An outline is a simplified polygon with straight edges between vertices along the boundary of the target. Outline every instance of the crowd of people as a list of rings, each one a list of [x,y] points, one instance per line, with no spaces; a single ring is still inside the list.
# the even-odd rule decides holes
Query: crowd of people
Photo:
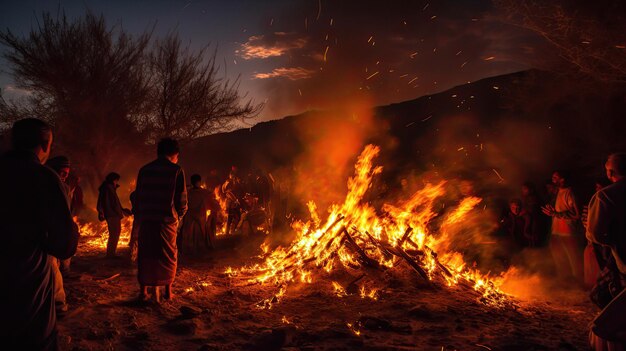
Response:
[[[41,120],[28,118],[14,123],[11,131],[13,147],[0,158],[1,174],[0,230],[6,241],[2,248],[2,280],[11,284],[2,300],[2,336],[9,349],[53,350],[57,348],[56,315],[67,310],[62,271],[69,269],[70,259],[76,252],[80,233],[72,217],[82,205],[82,190],[77,177],[70,178],[70,159],[62,156],[49,158],[54,135],[50,126]],[[257,170],[240,179],[237,168],[232,168],[227,180],[212,190],[205,187],[199,174],[191,175],[189,188],[182,166],[177,165],[180,149],[176,140],[165,138],[157,142],[157,158],[138,171],[135,191],[130,195],[131,209],[124,208],[117,194],[121,176],[114,172],[108,174],[99,189],[97,204],[98,219],[107,223],[109,235],[105,256],[114,260],[123,217],[134,216],[130,245],[131,258],[136,262],[140,302],[173,298],[172,285],[175,278],[179,253],[192,255],[210,247],[218,225],[218,215],[226,209],[225,230],[227,234],[241,229],[244,222],[252,233],[266,224],[271,217],[272,177]],[[605,168],[609,184],[598,180],[595,193],[587,205],[581,207],[564,171],[554,171],[550,184],[546,184],[546,199],[542,199],[533,184],[525,183],[521,188],[521,196],[510,200],[507,213],[500,220],[500,231],[514,249],[549,246],[557,276],[591,286],[591,300],[604,310],[594,319],[591,329],[592,346],[598,350],[609,349],[624,340],[626,329],[626,217],[626,154],[616,153],[608,157]]]
[[[513,245],[515,249],[548,247],[551,255],[556,277],[571,285],[581,285],[590,290],[590,298],[603,311],[593,320],[590,338],[594,350],[618,350],[626,334],[626,296],[624,292],[626,285],[626,205],[626,153],[616,153],[609,155],[605,165],[606,179],[598,179],[595,183],[595,193],[585,205],[581,206],[580,200],[570,185],[567,173],[563,171],[555,171],[546,186],[546,199],[542,199],[532,183],[524,183],[521,190],[521,197],[510,200],[508,210],[501,220],[501,232]]]

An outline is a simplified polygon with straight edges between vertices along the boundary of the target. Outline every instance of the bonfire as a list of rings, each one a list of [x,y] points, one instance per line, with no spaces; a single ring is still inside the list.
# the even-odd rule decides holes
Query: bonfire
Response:
[[[435,201],[443,196],[445,181],[434,184],[427,184],[408,198],[395,204],[385,204],[380,212],[362,199],[371,186],[373,177],[382,172],[382,166],[375,167],[373,162],[380,152],[378,146],[367,145],[356,162],[354,175],[347,180],[348,191],[343,203],[331,205],[325,219],[321,218],[313,201],[307,203],[311,218],[307,221],[295,221],[291,226],[296,232],[296,239],[287,247],[278,247],[272,250],[264,243],[261,263],[237,269],[229,268],[225,272],[234,277],[245,279],[250,283],[273,284],[279,287],[274,295],[260,302],[257,307],[269,309],[283,298],[291,285],[302,283],[310,284],[320,277],[328,277],[333,270],[375,269],[380,270],[395,269],[402,265],[407,265],[422,279],[430,285],[441,285],[445,286],[462,285],[477,291],[481,302],[493,306],[500,307],[506,305],[508,300],[505,294],[499,290],[497,281],[468,266],[460,253],[447,250],[449,240],[448,227],[464,220],[464,216],[482,201],[479,197],[466,197],[444,217],[436,231],[432,231],[431,222],[437,215],[434,209]],[[329,287],[340,297],[348,295],[346,288],[336,281],[329,280]],[[363,284],[357,292],[362,297],[376,300],[378,291],[366,288]],[[364,275],[354,280],[351,285],[360,279]]]

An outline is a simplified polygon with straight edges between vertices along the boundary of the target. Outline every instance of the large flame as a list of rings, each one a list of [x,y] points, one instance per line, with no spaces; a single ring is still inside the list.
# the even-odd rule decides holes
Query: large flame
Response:
[[[342,205],[331,205],[327,219],[322,221],[313,202],[307,204],[312,218],[307,222],[297,221],[292,224],[298,235],[288,248],[279,247],[270,252],[265,248],[264,262],[236,270],[229,268],[226,273],[236,276],[246,277],[252,282],[277,284],[279,291],[275,296],[263,301],[259,306],[263,308],[270,308],[284,296],[290,283],[310,283],[314,281],[312,270],[321,269],[329,272],[338,267],[352,268],[366,265],[392,268],[405,262],[429,281],[440,280],[450,286],[460,284],[471,287],[481,294],[483,302],[495,305],[501,305],[506,298],[499,290],[496,283],[476,270],[467,267],[461,254],[447,250],[449,240],[453,240],[445,229],[450,225],[462,221],[465,215],[481,202],[480,198],[470,197],[466,198],[442,220],[436,236],[431,233],[429,224],[437,215],[434,209],[435,200],[443,196],[445,182],[427,184],[407,199],[396,204],[385,204],[379,214],[370,204],[363,202],[363,197],[371,186],[373,177],[382,172],[382,167],[373,167],[373,161],[380,151],[377,146],[367,145],[356,162],[354,175],[348,181],[348,192]],[[338,296],[346,296],[346,290],[339,283],[332,281],[332,288]],[[377,299],[376,290],[367,291],[363,285],[360,291],[361,297]],[[441,250],[442,254],[436,255]]]

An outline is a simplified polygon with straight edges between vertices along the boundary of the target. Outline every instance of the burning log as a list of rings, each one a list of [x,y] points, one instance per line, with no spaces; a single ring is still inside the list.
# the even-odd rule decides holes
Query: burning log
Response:
[[[428,247],[426,245],[426,247],[429,251],[431,256],[436,264],[438,268],[442,270],[446,276],[451,277],[453,276],[449,269],[438,260],[438,256],[436,252]]]
[[[389,251],[386,247],[382,245],[382,243],[374,238],[369,232],[365,231],[366,236],[370,239],[370,240],[381,252],[386,260],[389,260],[394,257],[394,254],[390,252]]]
[[[427,246],[425,246],[437,266],[446,276],[451,277],[453,276],[449,269],[438,260],[438,256],[436,252]],[[407,237],[407,243],[408,243],[414,247],[417,251],[422,253],[423,255],[423,251],[419,249],[418,245],[411,239]]]
[[[324,236],[333,228],[346,217],[342,215],[339,215],[335,221],[328,227],[326,231],[323,232],[318,239],[313,245],[310,250],[312,250],[316,247]],[[297,251],[293,250],[294,247],[296,243],[295,243],[286,251],[291,253],[284,258],[287,259],[293,256]]]
[[[369,257],[365,252],[356,242],[344,226],[341,230],[345,236],[346,240],[350,243],[352,249],[359,255],[361,263],[367,266],[372,267],[378,267],[379,265],[377,261]]]
[[[414,228],[408,227],[401,239],[398,243],[397,246],[401,248],[404,243],[408,238],[409,240],[409,235],[410,235],[413,229]]]
[[[427,281],[430,286],[432,284],[431,283],[428,275],[424,269],[417,263],[400,247],[396,247],[395,249],[399,255],[399,257],[403,258],[419,275]]]

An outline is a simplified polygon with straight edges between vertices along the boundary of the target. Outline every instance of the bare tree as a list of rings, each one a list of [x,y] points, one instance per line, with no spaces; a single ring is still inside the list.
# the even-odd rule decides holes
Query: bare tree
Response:
[[[4,102],[3,119],[26,113],[35,113],[40,117],[53,121],[60,151],[71,157],[82,169],[93,187],[110,169],[123,167],[128,158],[121,156],[143,144],[144,137],[138,133],[129,117],[138,113],[143,109],[148,90],[147,81],[143,67],[145,50],[151,37],[147,32],[134,39],[119,27],[107,27],[104,18],[90,13],[71,22],[63,14],[54,16],[44,12],[37,26],[25,37],[20,37],[8,30],[0,33],[0,43],[6,47],[3,56],[11,66],[17,86],[32,92],[28,108]]]
[[[257,116],[262,106],[239,94],[239,78],[233,81],[219,76],[220,68],[216,63],[216,49],[209,53],[209,45],[195,54],[187,47],[183,47],[181,40],[176,34],[171,34],[161,40],[157,40],[148,57],[147,74],[151,79],[151,89],[147,105],[149,109],[135,121],[142,129],[149,133],[152,141],[164,136],[170,136],[186,141],[209,134],[230,129],[236,120],[244,120]]]
[[[0,100],[0,127],[10,125],[11,121],[26,116],[37,116],[51,121],[55,127],[57,153],[68,154],[94,188],[108,171],[124,169],[135,161],[133,157],[146,145],[164,136],[170,136],[186,141],[212,133],[233,128],[235,120],[252,118],[258,114],[263,106],[239,94],[239,78],[232,81],[220,75],[220,68],[216,63],[216,49],[208,53],[208,46],[196,53],[183,46],[177,35],[173,34],[154,42],[153,48],[149,51],[150,33],[146,32],[134,38],[118,26],[108,27],[103,17],[89,13],[71,22],[63,15],[54,16],[44,12],[37,26],[26,37],[20,37],[8,30],[0,33],[0,44],[7,48],[2,54],[11,67],[18,87],[29,91],[29,96],[20,102]]]
[[[622,0],[600,0],[596,1],[578,0],[556,0],[552,1],[536,0],[492,0],[497,8],[501,9],[507,22],[511,23],[530,30],[540,35],[557,50],[558,54],[567,65],[561,65],[561,69],[568,67],[576,71],[599,81],[607,83],[626,83],[626,3]]]

